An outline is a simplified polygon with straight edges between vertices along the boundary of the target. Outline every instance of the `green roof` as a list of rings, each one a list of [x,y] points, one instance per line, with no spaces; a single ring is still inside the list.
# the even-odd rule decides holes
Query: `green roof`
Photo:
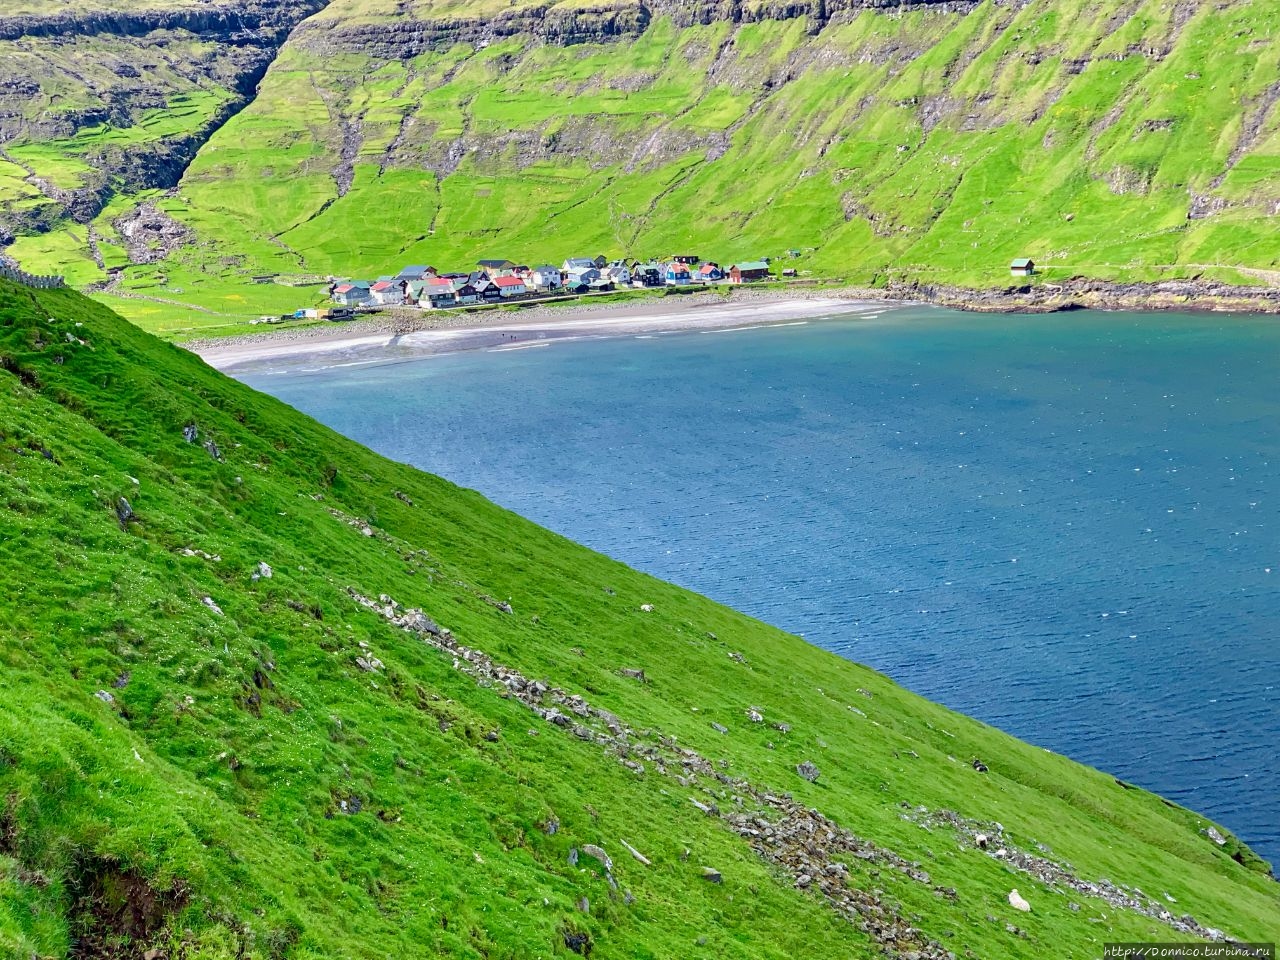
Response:
[[[1019,258],[1012,261],[1011,268],[1024,268],[1033,266],[1033,261],[1028,258]]]
[[[743,271],[754,270],[769,270],[769,265],[763,261],[751,261],[737,264],[736,268]]]

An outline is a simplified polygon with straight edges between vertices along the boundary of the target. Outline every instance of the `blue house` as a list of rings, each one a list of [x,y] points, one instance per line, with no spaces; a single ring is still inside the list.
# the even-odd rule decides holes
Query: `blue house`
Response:
[[[668,286],[687,285],[691,282],[691,273],[688,265],[678,261],[674,261],[666,265],[664,273],[664,281]]]

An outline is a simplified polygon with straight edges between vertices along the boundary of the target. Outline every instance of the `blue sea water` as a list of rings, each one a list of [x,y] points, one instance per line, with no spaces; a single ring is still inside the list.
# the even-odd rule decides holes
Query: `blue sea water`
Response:
[[[253,374],[248,381],[381,452],[451,479],[584,544],[778,625],[840,654],[871,665],[930,698],[1177,800],[1225,823],[1274,863],[1280,862],[1280,323],[1270,318],[1077,312],[1050,316],[985,316],[904,306],[785,327],[559,343],[545,349],[466,353],[382,366]]]

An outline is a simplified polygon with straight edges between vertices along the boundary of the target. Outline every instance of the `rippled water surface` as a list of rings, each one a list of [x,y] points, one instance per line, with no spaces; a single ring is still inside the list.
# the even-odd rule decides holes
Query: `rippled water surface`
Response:
[[[1276,864],[1280,856],[1280,322],[1263,318],[1081,313],[1039,317],[990,317],[902,307],[783,327],[560,343],[544,348],[460,354],[395,365],[255,374],[251,382],[393,458],[439,473],[580,542],[805,636],[811,642],[879,668],[921,694],[1174,798],[1225,822]]]

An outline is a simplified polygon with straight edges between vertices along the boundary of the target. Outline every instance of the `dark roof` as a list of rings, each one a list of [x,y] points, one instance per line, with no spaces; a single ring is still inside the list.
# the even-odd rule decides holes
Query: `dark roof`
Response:
[[[517,265],[508,260],[483,259],[477,261],[477,265],[485,268],[506,269],[511,269]]]

